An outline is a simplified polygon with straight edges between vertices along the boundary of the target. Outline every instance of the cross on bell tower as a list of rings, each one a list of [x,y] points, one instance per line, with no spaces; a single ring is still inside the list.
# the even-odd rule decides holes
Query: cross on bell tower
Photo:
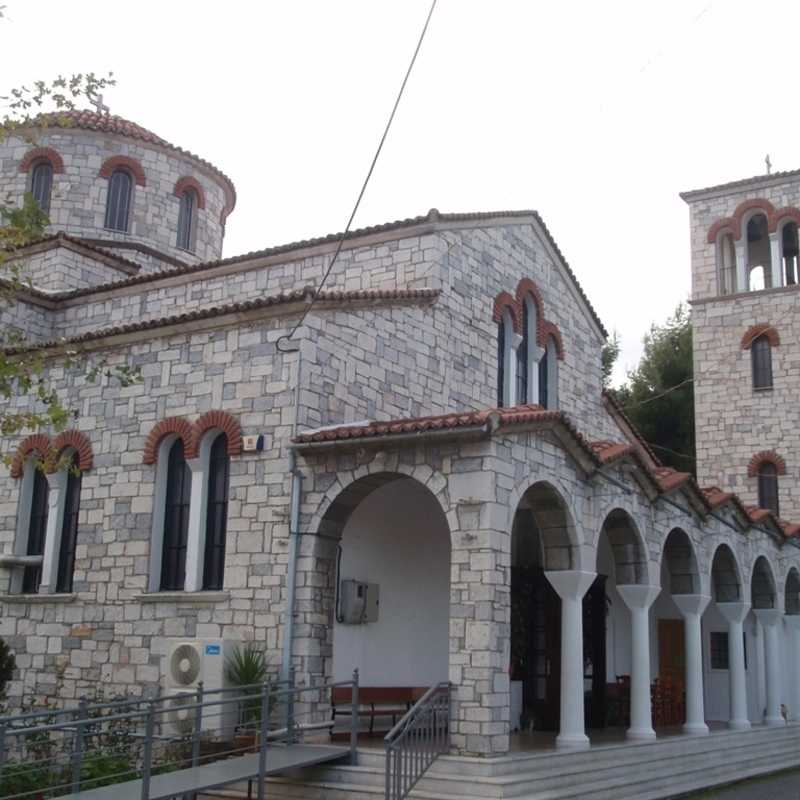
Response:
[[[109,107],[103,103],[103,94],[99,94],[95,96],[90,101],[90,105],[94,106],[97,113],[101,114],[105,113],[107,116],[110,112]]]
[[[767,175],[770,175],[771,173],[772,164],[770,158],[770,157],[768,153],[765,158],[766,171]]]

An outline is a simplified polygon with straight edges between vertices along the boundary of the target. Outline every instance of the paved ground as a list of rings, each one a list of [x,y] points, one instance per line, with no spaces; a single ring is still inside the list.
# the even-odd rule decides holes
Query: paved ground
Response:
[[[715,790],[691,795],[687,800],[800,800],[800,770],[791,772],[785,772],[775,776],[752,780],[724,789]]]

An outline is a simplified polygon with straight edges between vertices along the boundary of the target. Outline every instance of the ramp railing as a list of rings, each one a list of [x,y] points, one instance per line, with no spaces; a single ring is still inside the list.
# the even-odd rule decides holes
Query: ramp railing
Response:
[[[447,753],[449,749],[449,727],[451,704],[451,683],[445,682],[432,686],[392,729],[385,737],[385,800],[403,800],[439,755]]]

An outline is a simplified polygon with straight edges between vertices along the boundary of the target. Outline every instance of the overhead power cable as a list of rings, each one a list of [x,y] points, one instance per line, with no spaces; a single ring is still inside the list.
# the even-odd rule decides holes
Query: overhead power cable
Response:
[[[336,248],[329,264],[309,303],[304,310],[291,332],[279,338],[277,344],[278,349],[281,350],[281,341],[286,340],[291,340],[305,320],[312,309],[331,273],[349,233],[353,222],[387,137],[406,86],[427,31],[437,0],[433,0],[416,46],[396,98],[390,115],[346,226],[338,240]]]

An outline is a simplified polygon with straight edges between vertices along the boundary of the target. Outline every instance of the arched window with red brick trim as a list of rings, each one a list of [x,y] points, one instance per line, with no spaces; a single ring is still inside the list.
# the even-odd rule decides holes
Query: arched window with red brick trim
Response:
[[[758,504],[760,508],[764,508],[770,510],[777,518],[779,514],[778,470],[775,464],[770,461],[764,460],[758,466],[757,476],[758,482]]]
[[[230,457],[228,453],[228,438],[225,433],[212,431],[201,444],[200,451],[201,464],[205,463],[207,467],[203,472],[207,474],[206,513],[202,590],[219,590],[223,589],[225,560],[230,472]]]
[[[746,244],[746,260],[745,264],[747,284],[746,289],[750,291],[759,291],[772,286],[771,270],[771,247],[768,217],[763,213],[754,213],[747,221],[745,226]]]
[[[736,249],[733,234],[729,229],[720,232],[717,237],[716,246],[716,254],[718,275],[719,295],[725,295],[737,293]]]
[[[29,190],[33,198],[44,213],[49,213],[50,209],[53,178],[53,167],[49,160],[41,159],[34,163],[30,175],[30,186]]]
[[[108,187],[105,218],[105,228],[126,233],[129,229],[133,189],[133,177],[127,169],[118,166],[111,174],[108,179]]]
[[[194,252],[195,246],[196,223],[197,211],[199,205],[197,192],[191,187],[187,187],[182,192],[179,198],[179,211],[177,237],[177,247],[187,251]]]
[[[750,346],[751,352],[752,384],[754,390],[772,389],[773,384],[772,355],[771,343],[768,335],[765,333],[756,337]]]
[[[798,223],[790,219],[781,226],[779,239],[781,250],[781,260],[783,285],[796,285],[800,280],[800,264],[798,260],[800,256],[800,243],[798,237]]]

